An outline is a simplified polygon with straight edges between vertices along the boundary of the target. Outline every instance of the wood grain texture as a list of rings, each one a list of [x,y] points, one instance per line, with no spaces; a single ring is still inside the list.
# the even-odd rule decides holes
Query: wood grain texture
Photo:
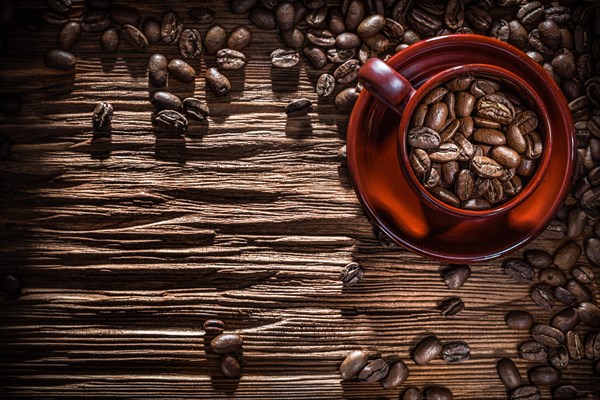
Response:
[[[117,55],[104,55],[99,51],[98,34],[84,34],[72,52],[80,57],[75,74],[52,71],[43,66],[43,53],[54,46],[58,28],[46,27],[36,34],[14,26],[7,31],[10,47],[0,61],[0,88],[20,92],[26,104],[18,117],[0,117],[0,130],[15,142],[9,158],[0,164],[0,269],[22,277],[25,287],[21,299],[0,298],[0,398],[187,398],[310,399],[317,398],[396,399],[400,390],[383,390],[380,385],[341,381],[336,369],[347,353],[358,348],[389,358],[402,357],[411,368],[407,386],[445,385],[451,389],[457,399],[505,399],[506,392],[494,370],[498,357],[513,357],[524,377],[532,363],[517,359],[516,348],[529,334],[508,329],[503,321],[506,311],[518,308],[532,311],[537,321],[547,321],[553,313],[537,308],[530,299],[528,285],[515,283],[502,272],[499,260],[473,265],[473,275],[461,290],[448,290],[438,274],[444,266],[401,249],[380,247],[354,193],[346,170],[340,167],[335,154],[344,143],[347,116],[336,111],[332,98],[318,99],[312,87],[322,71],[311,70],[305,62],[289,70],[271,69],[268,54],[281,45],[276,32],[252,28],[254,37],[245,71],[229,73],[234,89],[230,96],[219,99],[207,92],[200,77],[191,86],[170,82],[173,92],[207,99],[212,115],[205,124],[193,123],[186,135],[175,139],[152,131],[146,64],[151,52],[161,51],[171,58],[178,54],[174,47],[153,44],[147,54],[130,53],[124,43]],[[244,337],[241,380],[224,378],[201,327],[204,319],[219,318]],[[416,366],[410,359],[410,349],[419,339],[433,332],[444,341],[465,340],[473,348],[471,361],[451,366],[438,359],[428,366]],[[591,373],[591,361],[579,361],[563,370],[563,379],[585,392],[600,390],[600,382]],[[159,16],[170,8],[178,11],[187,26],[197,26],[204,34],[207,25],[193,24],[186,11],[193,5],[184,1],[134,2],[146,16]],[[93,135],[90,112],[99,100],[109,101],[116,107],[111,135]],[[351,260],[361,263],[367,272],[359,284],[348,289],[339,282],[340,269]],[[314,111],[304,118],[287,119],[283,110],[288,101],[303,96],[315,101]],[[467,305],[463,314],[443,319],[435,305],[450,295],[460,295]],[[247,18],[229,14],[224,1],[210,1],[219,21],[229,32]],[[543,234],[527,248],[555,249],[564,242]],[[214,60],[205,55],[192,63],[201,77]],[[37,7],[39,2],[24,0],[20,7]]]

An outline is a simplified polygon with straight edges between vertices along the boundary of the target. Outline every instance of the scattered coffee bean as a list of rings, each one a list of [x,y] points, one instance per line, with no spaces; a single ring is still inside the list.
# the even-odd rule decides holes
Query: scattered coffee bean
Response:
[[[454,316],[460,313],[464,308],[464,302],[458,297],[451,297],[439,303],[438,308],[443,316],[447,317]]]
[[[510,400],[540,400],[541,396],[539,390],[537,386],[529,385],[524,385],[514,389],[510,394]]]
[[[239,334],[231,333],[223,333],[213,338],[210,343],[210,346],[215,353],[220,354],[232,353],[235,352],[241,348],[243,342],[242,338]]]
[[[342,112],[349,113],[352,109],[357,99],[359,94],[356,89],[357,88],[352,87],[343,90],[336,96],[335,101],[335,105],[338,110]]]
[[[600,331],[591,331],[586,335],[584,343],[585,357],[590,360],[596,360],[600,358]]]
[[[460,264],[451,264],[448,268],[444,270],[443,275],[443,279],[446,285],[451,289],[455,290],[460,288],[469,278],[471,274],[471,270],[468,265]]]
[[[250,22],[257,26],[259,28],[267,30],[275,29],[276,25],[275,15],[272,11],[267,9],[263,7],[254,7],[250,12],[249,16]]]
[[[575,298],[571,292],[563,287],[555,287],[553,292],[556,299],[565,305],[571,305],[575,302]]]
[[[118,31],[114,28],[111,27],[106,29],[101,36],[100,43],[103,50],[110,53],[117,51],[120,41],[120,37]]]
[[[172,12],[168,12],[163,16],[161,28],[161,39],[163,43],[168,45],[172,44],[176,44],[179,40],[181,36],[183,29],[183,24],[179,17],[176,13]]]
[[[131,25],[124,25],[121,29],[121,33],[125,42],[127,42],[134,51],[141,52],[145,51],[148,46],[148,41],[141,30]]]
[[[339,370],[341,377],[345,380],[352,379],[357,376],[360,371],[367,365],[368,359],[368,355],[363,351],[358,350],[351,353],[345,358],[340,367]]]
[[[437,337],[432,335],[424,338],[415,346],[412,352],[412,357],[415,363],[420,365],[427,364],[439,356],[441,352],[443,347],[441,342]]]
[[[175,78],[185,83],[191,83],[195,80],[196,73],[194,69],[191,65],[184,61],[180,59],[174,59],[169,62],[167,68],[169,73]]]
[[[450,390],[444,387],[440,386],[429,386],[424,389],[423,394],[425,400],[452,400],[452,394]]]
[[[230,49],[222,49],[217,52],[216,59],[217,64],[221,69],[228,70],[236,70],[244,67],[246,63],[246,58],[244,54],[238,51]]]
[[[15,299],[21,296],[22,292],[23,284],[21,280],[17,277],[11,274],[4,274],[2,278],[0,286],[1,291],[2,291],[12,298]]]
[[[113,113],[113,107],[110,103],[104,102],[99,102],[95,107],[93,112],[92,119],[92,123],[95,130],[100,131],[105,131],[110,129]]]
[[[210,115],[210,111],[208,105],[203,101],[196,98],[191,97],[183,100],[183,109],[185,113],[188,117],[192,118],[198,121],[203,121]]]
[[[150,17],[145,19],[142,26],[142,30],[149,43],[155,44],[161,42],[161,22],[157,19],[153,17]]]
[[[422,400],[422,396],[421,392],[418,388],[414,387],[408,387],[402,394],[401,400]]]
[[[148,69],[149,69],[149,80],[152,86],[159,88],[165,86],[167,82],[168,70],[168,63],[166,57],[161,54],[155,54],[150,57]]]
[[[249,28],[243,25],[237,27],[232,31],[227,39],[226,43],[227,47],[233,50],[241,51],[250,45],[252,38],[252,34]]]
[[[182,110],[182,103],[179,97],[169,92],[163,91],[157,91],[152,95],[151,102],[157,109],[162,110],[166,109],[178,111]]]
[[[558,286],[563,286],[566,282],[567,278],[564,272],[557,268],[550,267],[542,269],[539,273],[539,281],[553,287]]]
[[[185,29],[181,34],[179,42],[179,47],[180,53],[184,58],[188,59],[192,59],[197,57],[201,54],[202,48],[202,41],[201,36],[198,30],[194,29]]]
[[[571,241],[566,243],[558,249],[554,256],[554,264],[559,268],[566,271],[573,267],[577,261],[582,251],[581,247],[574,241]]]
[[[385,378],[388,373],[389,369],[389,365],[385,360],[381,359],[377,359],[368,363],[359,373],[358,377],[361,382],[376,382],[380,381]]]
[[[571,360],[578,361],[585,357],[585,349],[584,344],[581,337],[579,333],[575,331],[569,331],[566,335],[566,339],[565,339],[567,351]]]
[[[564,287],[566,289],[572,294],[574,298],[576,303],[591,302],[593,299],[593,295],[590,289],[586,286],[578,281],[573,279],[569,279],[566,283]]]
[[[543,345],[552,348],[558,347],[560,345],[564,342],[564,334],[559,330],[549,325],[541,324],[537,324],[532,327],[531,333],[534,340]]]
[[[214,336],[222,334],[225,328],[225,324],[220,320],[216,319],[209,319],[204,322],[204,329],[207,335]]]
[[[225,355],[221,356],[221,370],[226,377],[235,378],[240,376],[241,372],[241,368],[238,360],[234,356],[230,354]]]
[[[532,384],[539,386],[548,386],[556,384],[560,379],[560,372],[551,366],[547,365],[540,365],[532,367],[528,370],[528,374],[529,380]]]
[[[396,389],[405,382],[409,375],[409,370],[405,363],[401,360],[392,363],[389,367],[388,375],[381,381],[382,386],[386,389]]]
[[[219,50],[223,48],[227,39],[227,34],[225,28],[220,25],[212,25],[207,31],[204,38],[204,42],[206,51],[209,55],[215,55]]]
[[[362,268],[359,264],[355,262],[351,262],[345,266],[342,270],[340,274],[340,279],[345,286],[352,286],[357,283],[362,279],[364,272]]]
[[[596,328],[600,327],[600,308],[594,304],[590,302],[582,302],[577,308],[577,314],[580,320],[586,325],[592,327],[596,327]]]
[[[295,66],[299,61],[299,55],[297,51],[290,49],[276,49],[271,53],[270,57],[272,65],[279,68],[290,68]]]
[[[518,310],[514,310],[507,313],[505,317],[506,325],[512,329],[519,330],[529,330],[533,323],[533,318],[531,314],[525,311]]]
[[[574,386],[570,385],[562,385],[555,388],[552,394],[553,394],[553,399],[556,400],[568,400],[576,398],[578,393],[577,389]]]
[[[189,12],[190,17],[195,21],[202,24],[206,24],[211,23],[214,19],[215,14],[212,10],[206,7],[192,7]]]
[[[163,110],[158,112],[154,118],[154,123],[159,127],[169,132],[177,134],[182,134],[186,131],[188,126],[188,122],[184,115],[183,115],[177,111],[171,110]]]
[[[206,74],[206,80],[208,88],[214,93],[219,96],[223,96],[228,94],[231,90],[231,84],[229,80],[226,76],[222,74],[215,68],[208,68]]]
[[[333,75],[327,74],[322,74],[319,78],[316,85],[315,90],[318,95],[322,97],[326,97],[330,96],[333,92],[335,88],[335,79]]]
[[[312,101],[308,99],[304,98],[300,98],[291,102],[286,106],[285,111],[288,117],[295,117],[304,116],[308,114],[312,109]]]
[[[556,369],[561,370],[569,365],[569,358],[566,346],[562,345],[558,347],[550,350],[548,358],[551,365]]]
[[[467,343],[461,342],[452,342],[444,345],[442,351],[442,358],[448,363],[459,363],[468,360],[470,356],[470,347]]]
[[[520,344],[518,349],[519,355],[522,359],[533,361],[546,361],[548,357],[548,351],[545,345],[539,343],[536,341],[530,340],[524,342]]]
[[[87,12],[83,15],[80,27],[82,32],[100,32],[106,30],[110,25],[110,20],[109,16],[106,12],[97,10],[93,10]]]
[[[511,359],[503,358],[498,361],[496,367],[498,375],[505,386],[509,389],[514,389],[521,386],[521,376],[518,369],[515,364]]]
[[[600,267],[600,239],[595,237],[591,237],[586,240],[585,245],[585,253],[587,257],[591,264],[595,267]]]
[[[594,273],[591,268],[583,265],[575,265],[570,271],[571,276],[578,281],[583,284],[589,284],[593,281],[594,277]]]
[[[565,333],[575,328],[575,327],[579,322],[579,318],[576,309],[572,308],[566,308],[553,316],[551,322],[551,326],[560,330]]]
[[[504,272],[512,278],[519,282],[527,283],[531,282],[535,275],[534,269],[528,264],[520,259],[513,258],[505,261],[503,265]]]
[[[45,60],[46,65],[49,67],[66,71],[74,69],[76,64],[76,57],[72,54],[66,51],[62,50],[51,50],[46,53]]]
[[[81,28],[79,22],[71,21],[64,25],[59,34],[58,39],[58,44],[59,48],[63,50],[68,51],[74,46],[79,39],[81,32]]]
[[[555,299],[553,293],[553,289],[549,285],[542,283],[533,286],[531,296],[535,303],[539,306],[545,309],[552,309],[555,304]]]

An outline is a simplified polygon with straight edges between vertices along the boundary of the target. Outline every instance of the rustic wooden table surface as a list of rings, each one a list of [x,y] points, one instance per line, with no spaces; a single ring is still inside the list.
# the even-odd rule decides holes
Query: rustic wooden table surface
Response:
[[[553,314],[534,305],[529,296],[529,285],[516,283],[501,271],[501,259],[474,265],[472,277],[460,290],[450,291],[439,276],[443,265],[398,248],[383,248],[375,237],[352,188],[347,171],[339,165],[336,154],[343,143],[348,117],[335,109],[333,97],[318,99],[313,88],[320,73],[304,63],[287,70],[271,68],[268,54],[280,45],[277,33],[252,27],[255,39],[247,52],[249,61],[244,71],[229,73],[234,89],[228,97],[217,98],[206,91],[203,78],[190,85],[172,85],[170,89],[183,96],[193,94],[207,101],[212,112],[207,124],[194,123],[182,138],[164,137],[153,132],[146,67],[150,52],[162,52],[171,58],[177,55],[176,48],[153,44],[147,53],[131,53],[123,42],[117,55],[102,54],[96,34],[84,34],[72,52],[79,57],[75,74],[50,70],[42,64],[45,51],[54,47],[58,28],[45,26],[39,33],[10,27],[8,52],[0,59],[0,87],[22,94],[25,104],[19,116],[0,116],[0,130],[15,142],[8,159],[0,163],[0,265],[2,272],[18,275],[25,284],[19,299],[0,298],[0,398],[115,397],[140,398],[326,398],[398,399],[399,390],[383,390],[380,385],[341,381],[337,368],[349,350],[363,349],[405,359],[411,371],[406,385],[445,385],[460,399],[505,398],[506,392],[494,369],[498,357],[512,357],[524,376],[532,363],[517,359],[516,347],[529,333],[509,329],[504,322],[505,312],[515,308],[528,310],[541,322]],[[218,318],[244,337],[241,379],[223,378],[216,355],[209,350],[201,323],[208,318]],[[410,348],[421,338],[434,332],[442,341],[463,340],[471,344],[472,356],[468,362],[451,366],[440,359],[426,366],[416,366],[409,357]],[[571,382],[583,392],[600,389],[599,379],[591,374],[591,361],[572,362],[563,372],[563,382]],[[165,3],[136,1],[144,16],[159,16],[169,8],[179,12],[187,26],[197,25],[204,34],[207,25],[194,24],[187,13],[192,4],[178,0]],[[91,110],[102,99],[115,107],[112,133],[106,137],[92,134]],[[282,110],[290,100],[304,96],[314,100],[314,111],[304,118],[288,119]],[[365,267],[365,278],[354,287],[343,287],[339,279],[340,269],[353,260]],[[450,295],[462,296],[467,309],[452,319],[442,317],[435,305]],[[218,21],[229,31],[247,19],[229,14],[224,1],[211,1]],[[526,248],[555,249],[566,240],[552,240],[544,233]],[[215,59],[204,56],[193,64],[201,76]],[[39,4],[25,0],[20,5]]]

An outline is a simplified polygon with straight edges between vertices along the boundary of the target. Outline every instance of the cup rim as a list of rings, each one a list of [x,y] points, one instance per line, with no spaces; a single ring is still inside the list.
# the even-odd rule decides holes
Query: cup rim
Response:
[[[508,70],[491,64],[465,64],[440,71],[420,86],[406,103],[401,118],[397,131],[397,150],[401,169],[407,177],[411,185],[427,202],[441,210],[455,215],[459,217],[472,218],[483,218],[507,212],[517,206],[530,196],[540,184],[550,164],[552,149],[552,139],[550,121],[547,110],[542,100],[533,87],[522,78]],[[538,113],[538,128],[543,126],[542,136],[544,141],[544,150],[534,174],[530,177],[528,182],[518,194],[509,200],[488,209],[480,210],[473,210],[456,207],[442,201],[432,195],[428,189],[424,187],[413,171],[409,161],[409,147],[407,143],[408,129],[414,110],[420,101],[432,90],[448,80],[466,74],[470,74],[500,80],[523,90]]]

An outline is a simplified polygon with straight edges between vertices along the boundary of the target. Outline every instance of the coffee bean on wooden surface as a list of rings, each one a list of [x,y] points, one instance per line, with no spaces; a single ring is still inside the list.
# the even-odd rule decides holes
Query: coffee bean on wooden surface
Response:
[[[141,52],[145,51],[148,46],[148,41],[141,30],[134,26],[130,25],[123,25],[121,29],[121,34],[124,40],[134,51]]]
[[[560,385],[554,389],[552,393],[553,397],[554,400],[568,400],[576,398],[578,393],[577,389],[572,385]]]
[[[293,28],[292,30],[286,31],[280,33],[280,36],[285,45],[293,49],[300,49],[304,45],[305,37],[304,33],[298,28]]]
[[[531,385],[524,385],[514,389],[510,393],[510,400],[540,400],[541,398],[540,392],[537,386]]]
[[[4,274],[0,282],[0,290],[5,293],[11,298],[15,299],[21,296],[22,292],[23,284],[20,278],[14,275],[10,274]]]
[[[61,50],[49,50],[45,56],[45,62],[47,66],[53,68],[66,71],[75,69],[76,64],[77,60],[75,56],[67,51]]]
[[[554,256],[554,264],[559,268],[566,271],[573,267],[577,261],[582,250],[580,246],[574,241],[571,241],[566,243],[558,249]]]
[[[441,386],[429,386],[424,389],[423,394],[424,400],[452,400],[452,392],[448,388]]]
[[[303,53],[310,62],[315,69],[320,69],[324,67],[327,62],[326,53],[318,46],[309,45],[303,48]]]
[[[567,367],[569,363],[569,358],[568,353],[565,346],[561,344],[561,346],[551,349],[550,350],[548,358],[551,366],[556,369],[561,370]]]
[[[83,32],[99,32],[103,31],[109,27],[110,23],[110,19],[107,13],[103,11],[93,10],[87,12],[83,15],[80,27]]]
[[[459,363],[465,361],[469,359],[471,350],[469,345],[464,342],[452,342],[444,344],[442,351],[442,358],[448,363]]]
[[[216,24],[218,25],[212,25],[207,31],[204,37],[204,41],[206,52],[210,55],[215,55],[219,50],[223,48],[227,39],[227,34],[225,29],[223,26]]]
[[[585,325],[596,328],[600,327],[600,308],[593,303],[589,302],[582,302],[577,308],[577,314],[579,318]]]
[[[221,356],[220,367],[221,365],[221,370],[226,377],[232,378],[236,378],[240,376],[241,372],[241,367],[238,360],[234,355],[230,354],[226,354]]]
[[[585,357],[590,360],[595,360],[600,359],[600,331],[589,331],[585,337],[584,344]]]
[[[361,382],[376,382],[380,381],[385,378],[388,373],[389,369],[389,365],[385,360],[381,359],[377,359],[367,363],[367,365],[359,372],[358,377]]]
[[[190,97],[183,100],[183,109],[186,115],[190,118],[192,118],[198,121],[203,121],[210,115],[210,111],[208,105],[203,101],[196,98]]]
[[[600,240],[596,237],[591,237],[586,239],[585,246],[585,253],[587,257],[591,264],[595,267],[600,267]]]
[[[458,297],[451,297],[444,300],[438,304],[438,308],[443,316],[448,317],[458,315],[464,308],[464,302]]]
[[[553,316],[551,322],[551,326],[560,330],[565,333],[575,328],[579,322],[579,319],[577,311],[575,308],[565,308]]]
[[[191,83],[195,80],[196,73],[194,69],[191,65],[184,61],[180,59],[174,59],[169,62],[167,67],[169,74],[182,82],[187,83]]]
[[[530,249],[524,252],[524,257],[525,261],[530,265],[535,268],[546,268],[552,265],[553,261],[553,257],[549,253],[544,250],[536,249]]]
[[[505,386],[509,389],[513,389],[521,386],[521,376],[518,369],[515,364],[511,359],[507,358],[503,358],[497,361],[496,367],[498,375]]]
[[[222,49],[217,52],[216,57],[216,62],[219,68],[226,70],[236,70],[240,69],[244,67],[246,63],[246,58],[244,54],[238,51],[230,49]]]
[[[229,35],[226,43],[227,47],[234,50],[241,51],[250,45],[252,38],[252,34],[249,28],[245,25],[241,25],[236,27]]]
[[[471,270],[468,265],[464,264],[452,264],[444,270],[443,275],[443,279],[448,288],[455,290],[460,288],[469,278],[471,274]]]
[[[201,24],[205,24],[210,23],[214,20],[215,15],[213,10],[209,8],[205,7],[192,7],[189,12],[190,17],[195,21]]]
[[[243,14],[248,12],[254,7],[255,7],[258,2],[258,0],[229,0],[229,7],[230,11],[234,14]]]
[[[593,297],[592,291],[585,285],[574,279],[570,279],[565,283],[564,288],[566,289],[572,294],[574,298],[576,303],[588,302],[592,301]]]
[[[98,102],[93,111],[92,120],[92,124],[95,130],[100,131],[105,131],[110,129],[111,124],[114,110],[112,104],[105,102]]]
[[[503,268],[505,273],[511,277],[519,282],[527,283],[531,282],[535,275],[535,271],[530,265],[523,261],[515,258],[507,259],[503,264]]]
[[[276,21],[274,13],[270,10],[260,6],[254,8],[250,11],[249,18],[250,22],[257,26],[259,28],[268,30],[275,29],[276,25]]]
[[[185,116],[179,112],[174,110],[163,110],[158,112],[155,116],[153,120],[154,124],[168,132],[178,134],[182,134],[186,131],[188,126],[188,122]]]
[[[184,29],[179,40],[179,47],[180,53],[184,58],[189,59],[196,58],[201,54],[202,48],[202,41],[201,36],[198,30],[194,29]]]
[[[106,29],[101,36],[100,43],[103,50],[110,53],[117,52],[120,41],[120,37],[119,33],[116,29],[111,27]]]
[[[564,341],[564,334],[559,330],[549,325],[543,324],[537,324],[532,327],[531,332],[532,338],[536,341],[541,344],[552,348],[561,345]]]
[[[346,113],[350,113],[357,99],[359,94],[354,86],[343,90],[336,96],[335,101],[335,107],[340,111]]]
[[[161,30],[161,39],[163,43],[168,45],[172,44],[176,44],[180,38],[183,30],[183,24],[181,20],[177,14],[173,12],[169,12],[164,15],[162,19]]]
[[[215,353],[220,354],[232,353],[238,351],[242,347],[243,341],[242,337],[238,334],[234,333],[223,333],[213,338],[210,343],[210,347]]]
[[[365,351],[357,350],[351,353],[345,358],[340,366],[339,371],[342,378],[346,380],[352,379],[358,375],[367,364],[368,360],[368,355]]]
[[[158,91],[153,94],[151,100],[152,104],[159,110],[168,109],[178,111],[182,110],[182,103],[179,97],[170,92],[164,91]]]
[[[58,47],[63,50],[68,51],[74,46],[79,39],[81,32],[81,28],[79,22],[71,21],[65,24],[59,33],[58,38]]]
[[[318,95],[322,97],[326,97],[330,96],[333,92],[335,88],[335,79],[333,75],[327,74],[322,74],[317,81],[316,85],[315,90]]]
[[[312,109],[312,101],[308,99],[304,98],[300,98],[295,100],[291,102],[286,106],[285,111],[288,117],[298,117],[307,115]]]
[[[594,277],[594,272],[590,267],[583,265],[575,265],[570,271],[571,276],[578,281],[584,284],[589,284],[593,281]]]
[[[223,96],[227,94],[231,91],[231,84],[228,78],[217,70],[216,68],[208,68],[206,74],[206,79],[207,85],[212,92],[219,96]]]
[[[529,330],[533,323],[533,318],[531,314],[525,311],[519,310],[514,310],[507,313],[505,317],[505,321],[508,327],[512,329],[519,330]]]
[[[288,31],[294,27],[295,10],[293,4],[288,1],[281,1],[275,9],[275,19],[281,31]]]
[[[421,391],[417,388],[413,386],[411,386],[404,391],[401,396],[401,400],[422,400],[422,396]]]
[[[204,322],[203,326],[206,334],[212,336],[216,336],[222,334],[225,328],[225,324],[221,320],[215,319],[209,319]]]
[[[157,19],[153,17],[149,17],[144,20],[142,27],[142,30],[149,43],[155,44],[161,42],[161,22]]]
[[[168,72],[168,63],[166,57],[161,54],[155,54],[150,57],[148,66],[149,72],[149,80],[151,85],[158,88],[165,86],[167,82]]]
[[[359,282],[362,278],[364,273],[363,268],[359,264],[355,262],[351,262],[344,267],[340,273],[340,279],[345,286],[352,286]]]
[[[434,359],[438,357],[441,353],[443,346],[439,339],[435,336],[431,335],[424,338],[413,348],[412,353],[412,357],[415,363],[421,365],[430,363]]]
[[[295,66],[299,61],[299,56],[298,52],[292,49],[276,49],[271,53],[270,58],[272,65],[279,68],[290,68]]]
[[[585,356],[585,350],[584,343],[580,334],[576,331],[570,330],[572,331],[567,332],[565,338],[565,343],[570,359],[577,361],[583,359]]]
[[[519,345],[518,350],[519,356],[523,359],[533,361],[546,361],[548,357],[548,350],[546,346],[533,340],[529,340],[524,342]]]
[[[384,389],[396,389],[402,385],[405,382],[409,375],[409,370],[405,363],[401,360],[399,360],[389,365],[388,375],[380,381]]]
[[[552,309],[555,304],[555,300],[552,288],[548,285],[544,283],[540,283],[532,286],[531,296],[534,302],[539,306],[545,309]]]
[[[528,370],[528,375],[530,383],[539,386],[548,386],[556,384],[560,379],[560,372],[556,369],[549,365],[539,365],[533,367]]]

